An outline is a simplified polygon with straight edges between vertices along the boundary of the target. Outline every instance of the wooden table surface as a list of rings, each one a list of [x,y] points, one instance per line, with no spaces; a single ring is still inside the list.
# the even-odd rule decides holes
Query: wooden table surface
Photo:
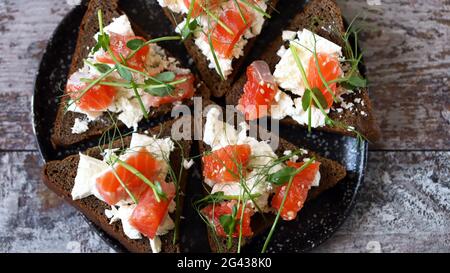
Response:
[[[348,20],[361,12],[365,19],[366,31],[362,38],[375,112],[383,131],[383,137],[379,142],[371,144],[366,178],[351,216],[333,237],[314,251],[323,252],[450,252],[450,27],[450,3],[446,0],[356,0],[350,1],[338,0],[344,15]],[[107,252],[112,251],[86,224],[79,213],[59,199],[44,186],[40,177],[41,162],[30,121],[30,108],[33,90],[33,83],[40,59],[49,37],[56,26],[76,1],[70,0],[0,0],[0,226],[0,252]]]

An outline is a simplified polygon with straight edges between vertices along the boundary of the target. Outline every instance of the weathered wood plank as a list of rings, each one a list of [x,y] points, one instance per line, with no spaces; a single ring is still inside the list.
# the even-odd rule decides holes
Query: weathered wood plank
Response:
[[[10,152],[8,153],[0,153],[0,175],[2,179],[0,186],[0,252],[109,252],[110,248],[99,238],[83,219],[80,214],[47,189],[41,180],[40,174],[41,168],[40,159],[37,152]]]
[[[363,25],[365,31],[361,37],[370,83],[370,89],[375,111],[381,125],[383,138],[371,148],[382,149],[448,149],[450,142],[450,84],[449,80],[450,62],[450,5],[448,1],[440,0],[413,1],[409,0],[393,1],[380,0],[366,1],[350,1],[338,0],[345,17],[350,20],[359,14],[365,19]],[[371,6],[366,3],[378,3],[381,5]]]
[[[367,177],[360,193],[354,210],[337,234],[315,251],[322,252],[366,252],[370,247],[379,243],[383,252],[427,251],[450,251],[450,167],[448,163],[450,159],[450,152],[372,152],[370,156]],[[4,178],[0,186],[0,251],[17,252],[53,251],[62,252],[68,251],[99,252],[110,251],[109,247],[95,235],[79,214],[48,190],[42,182],[40,176],[39,156],[36,152],[0,153],[0,177]]]
[[[450,164],[450,152],[372,152],[369,157],[368,170],[366,180],[357,199],[356,205],[351,215],[337,233],[327,242],[315,250],[319,252],[365,252],[370,251],[371,246],[381,245],[381,251],[386,252],[450,252]]]

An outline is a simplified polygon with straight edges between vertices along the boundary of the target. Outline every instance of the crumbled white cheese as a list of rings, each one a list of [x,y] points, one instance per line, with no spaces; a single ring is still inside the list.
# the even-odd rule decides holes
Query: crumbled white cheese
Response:
[[[296,98],[295,100],[294,98],[294,106],[295,104],[294,112],[291,116],[294,120],[303,125],[307,125],[309,120],[309,115],[308,111],[303,111],[302,107],[302,103],[300,98]],[[311,106],[311,127],[315,128],[324,126],[326,117],[321,111],[321,110],[313,106],[312,108]],[[329,114],[329,109],[326,109],[325,112]]]
[[[98,111],[84,111],[77,107],[76,103],[75,103],[71,100],[70,99],[68,103],[69,105],[67,109],[69,111],[78,113],[85,114],[87,118],[89,121],[93,121],[95,120],[103,114],[102,112]]]
[[[157,235],[159,236],[167,234],[170,230],[174,229],[175,225],[174,222],[168,214],[167,214],[162,222],[158,227],[156,234]]]
[[[118,115],[118,119],[121,121],[129,128],[133,127],[136,132],[138,127],[138,123],[143,117],[143,112],[137,99],[130,99],[124,98],[122,97],[117,100],[115,104],[117,105],[118,109],[121,109],[121,113]]]
[[[287,30],[282,32],[282,40],[285,41],[290,41],[295,39],[297,35],[297,33],[298,32],[292,31]]]
[[[292,155],[291,157],[292,151],[290,150],[285,150],[283,153],[283,155],[288,156],[290,156],[289,160],[293,162],[298,162],[296,161],[300,158],[299,157],[298,155]]]
[[[227,123],[220,121],[222,114],[220,110],[215,106],[208,111],[204,128],[203,141],[210,146],[214,150],[216,150],[237,142],[238,133],[233,126]]]
[[[161,7],[165,7],[169,8],[172,12],[179,13],[187,13],[189,10],[184,3],[183,0],[158,0],[158,2]]]
[[[159,160],[167,161],[170,157],[170,153],[175,149],[174,143],[170,137],[162,138],[157,138],[153,136],[149,136],[136,133],[132,133],[132,138],[130,144],[130,150],[135,151],[140,147],[144,147],[154,156]]]
[[[351,110],[354,106],[355,105],[351,102],[347,103],[344,101],[341,102],[341,107],[345,109],[349,109]]]
[[[211,193],[220,192],[224,192],[225,195],[236,196],[242,195],[244,190],[240,184],[245,183],[251,194],[259,194],[259,196],[247,202],[254,208],[258,208],[267,213],[270,209],[268,202],[269,196],[273,191],[272,184],[266,181],[267,175],[279,171],[285,166],[283,163],[277,164],[269,169],[266,168],[278,158],[267,142],[257,140],[257,139],[247,136],[247,132],[248,126],[242,124],[240,132],[228,124],[220,120],[220,111],[216,108],[212,108],[207,114],[206,125],[204,129],[204,142],[212,147],[213,150],[217,149],[215,145],[219,147],[224,147],[229,145],[244,144],[250,145],[251,149],[251,158],[248,164],[252,171],[246,175],[245,180],[240,183],[216,183],[209,179],[205,179],[205,183],[212,187]],[[313,183],[316,186],[320,180],[320,173],[315,179]],[[307,154],[307,150],[301,149],[301,154]],[[284,154],[291,154],[293,151],[285,151]],[[298,160],[298,156],[293,156],[292,159]]]
[[[155,236],[154,239],[149,238],[151,248],[153,253],[157,253],[161,252],[161,241],[159,237],[160,236]]]
[[[136,207],[136,204],[132,204],[128,205],[123,205],[118,207],[118,208],[115,206],[111,206],[111,210],[106,209],[105,211],[105,215],[110,219],[110,224],[111,224],[119,220],[120,220],[122,224],[123,230],[126,236],[131,239],[141,239],[142,237],[139,231],[132,226],[129,221],[130,218],[133,212]]]
[[[89,125],[89,121],[90,120],[86,119],[75,118],[74,124],[72,128],[71,127],[72,134],[81,134],[87,131],[89,128],[88,123]]]
[[[342,55],[341,47],[326,39],[304,28],[303,31],[299,31],[297,35],[298,37],[290,43],[294,48],[300,60],[302,65],[306,71],[309,65],[310,58],[313,57],[314,45],[316,46],[316,52],[329,54],[338,57]],[[288,90],[302,97],[305,88],[301,73],[296,63],[291,50],[285,50],[279,62],[276,66],[274,73],[274,77],[281,88]]]
[[[293,109],[294,103],[291,97],[287,94],[279,90],[276,94],[274,98],[275,102],[271,107],[271,116],[272,118],[281,120],[282,119],[293,114],[295,111],[294,107]]]
[[[250,146],[252,155],[248,165],[253,171],[247,175],[245,182],[251,193],[257,193],[261,195],[255,199],[256,205],[264,210],[268,208],[268,200],[269,194],[272,190],[271,184],[265,182],[265,177],[261,177],[262,173],[265,175],[275,172],[283,168],[283,164],[277,164],[269,169],[260,172],[262,168],[266,168],[272,162],[277,159],[277,156],[267,142],[258,140],[252,137],[247,136],[247,132],[248,126],[241,124],[241,130],[237,131],[233,126],[220,120],[220,112],[217,108],[213,108],[207,113],[207,117],[204,130],[204,137],[203,141],[210,146],[214,150],[230,145],[248,144]],[[213,187],[212,193],[222,191],[227,195],[239,195],[243,189],[239,183],[216,183],[205,178],[205,182]]]
[[[185,169],[189,169],[193,166],[194,162],[193,159],[190,159],[189,161],[185,159],[183,161],[183,166]]]

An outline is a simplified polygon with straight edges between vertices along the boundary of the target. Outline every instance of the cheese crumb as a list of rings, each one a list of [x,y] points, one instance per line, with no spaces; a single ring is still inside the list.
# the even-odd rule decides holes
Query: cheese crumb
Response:
[[[191,168],[193,166],[194,162],[191,158],[189,161],[185,159],[183,161],[183,166],[186,170]]]
[[[73,127],[71,128],[72,134],[80,134],[85,132],[90,128],[88,127],[89,121],[86,119],[75,118],[75,121]]]

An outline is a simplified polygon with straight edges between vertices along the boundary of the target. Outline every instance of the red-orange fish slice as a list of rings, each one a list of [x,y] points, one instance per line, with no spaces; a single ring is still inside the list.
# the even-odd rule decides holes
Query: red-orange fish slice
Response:
[[[96,186],[99,193],[108,204],[113,205],[122,200],[130,198],[125,189],[117,178],[116,175],[118,176],[132,194],[139,200],[142,195],[150,186],[148,185],[137,176],[123,166],[118,163],[114,164],[115,175],[113,170],[107,172],[96,179]],[[160,182],[166,178],[161,177],[162,167],[163,163],[158,160],[149,152],[144,148],[142,148],[137,151],[129,155],[124,162],[133,167],[153,183],[157,181]]]

